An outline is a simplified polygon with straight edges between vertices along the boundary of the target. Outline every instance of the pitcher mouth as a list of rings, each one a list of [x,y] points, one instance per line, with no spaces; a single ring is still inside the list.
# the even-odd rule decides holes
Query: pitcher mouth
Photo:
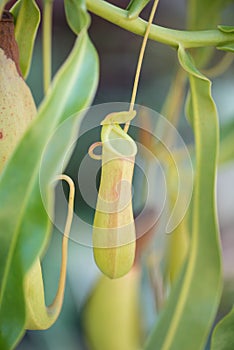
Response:
[[[103,125],[102,127],[101,138],[104,145],[109,148],[110,151],[120,157],[125,157],[130,158],[135,157],[135,156],[137,152],[137,147],[135,141],[117,124],[111,124],[107,125]]]

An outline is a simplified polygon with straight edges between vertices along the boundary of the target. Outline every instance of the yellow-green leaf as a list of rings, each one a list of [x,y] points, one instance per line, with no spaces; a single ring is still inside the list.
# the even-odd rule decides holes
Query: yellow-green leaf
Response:
[[[67,21],[70,27],[73,31],[75,34],[79,34],[83,28],[88,27],[90,23],[90,17],[86,10],[85,0],[64,0],[64,4]]]
[[[145,350],[176,350],[181,349],[200,350],[204,348],[216,314],[222,290],[222,281],[219,234],[217,225],[216,202],[215,192],[218,149],[218,124],[217,111],[211,95],[211,82],[195,68],[190,57],[183,48],[179,47],[178,55],[180,63],[189,75],[192,104],[192,121],[195,137],[195,151],[196,161],[194,189],[192,202],[190,206],[191,224],[191,239],[187,261],[181,274],[171,291],[170,295],[161,316],[146,345]]]
[[[40,21],[40,11],[35,1],[36,0],[20,0],[12,7],[11,12],[14,16],[15,20],[15,35],[17,43],[19,47],[20,55],[20,67],[23,77],[26,78],[28,74],[30,69],[35,39],[39,25]]]
[[[234,308],[232,308],[232,309],[216,326],[213,332],[211,342],[211,350],[233,350],[234,348]]]
[[[234,31],[234,26],[222,25],[218,25],[218,29],[223,32],[226,33],[233,33]]]
[[[232,44],[220,45],[222,46],[217,46],[217,49],[224,51],[233,52],[234,54],[234,42],[233,44],[231,43]]]
[[[91,103],[96,89],[98,77],[98,60],[96,52],[85,30],[79,36],[70,55],[54,79],[51,89],[39,109],[38,115],[26,133],[1,175],[0,180],[0,238],[1,242],[0,251],[0,350],[9,350],[15,345],[24,332],[25,320],[25,305],[23,291],[23,283],[25,275],[36,259],[41,253],[47,241],[51,223],[46,212],[41,196],[39,184],[39,171],[42,154],[54,130],[64,121],[72,115],[76,114]],[[54,156],[45,163],[48,185],[54,178],[68,146],[66,136],[61,139],[60,152],[54,150]],[[74,125],[71,124],[67,134],[74,132]],[[51,203],[54,199],[48,193],[47,200]]]

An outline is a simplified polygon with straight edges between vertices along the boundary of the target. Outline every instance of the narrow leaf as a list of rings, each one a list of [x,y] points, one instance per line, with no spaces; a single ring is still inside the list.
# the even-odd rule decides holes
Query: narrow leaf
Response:
[[[88,27],[90,22],[90,17],[87,12],[86,10],[85,1],[83,0],[64,0],[65,11],[68,24],[75,34],[79,34],[83,28]]]
[[[190,207],[192,223],[191,239],[187,263],[173,288],[161,317],[144,349],[176,350],[181,349],[200,350],[204,347],[215,317],[221,294],[222,283],[221,274],[220,244],[218,234],[215,195],[215,186],[218,150],[218,132],[217,111],[211,95],[211,82],[195,68],[192,61],[183,48],[179,46],[179,62],[189,75],[191,92],[193,126],[195,137],[195,144],[196,166],[193,199]]]
[[[217,46],[217,49],[230,52],[234,52],[234,42],[232,45],[232,43],[230,44],[223,45],[221,46]]]
[[[39,184],[39,167],[44,148],[55,128],[72,115],[78,112],[90,104],[96,90],[98,74],[98,61],[96,52],[88,37],[87,32],[83,30],[76,42],[74,48],[69,57],[54,79],[51,89],[41,106],[36,119],[26,133],[2,174],[0,180],[0,224],[1,228],[0,237],[1,241],[0,254],[0,350],[6,350],[11,349],[21,336],[24,330],[25,317],[23,289],[23,277],[42,250],[48,237],[48,231],[50,223],[42,201]],[[61,140],[63,152],[55,154],[56,157],[47,162],[48,184],[53,180],[58,166],[62,160],[66,151],[66,138]],[[73,123],[70,127],[70,132],[73,132]],[[53,200],[48,197],[49,202]]]
[[[216,326],[212,335],[211,346],[211,350],[233,350],[234,348],[234,308],[232,308],[228,315],[225,316]]]
[[[234,31],[234,26],[220,25],[218,25],[218,29],[223,32],[226,33],[233,33]]]
[[[20,0],[12,7],[11,12],[15,18],[15,35],[17,43],[19,47],[20,55],[20,66],[23,77],[26,78],[28,74],[30,69],[35,39],[39,25],[40,21],[40,11],[35,1],[36,0]]]

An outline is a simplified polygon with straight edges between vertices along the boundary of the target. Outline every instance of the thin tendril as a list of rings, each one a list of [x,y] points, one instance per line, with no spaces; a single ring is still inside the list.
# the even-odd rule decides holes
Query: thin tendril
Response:
[[[132,111],[134,108],[139,81],[141,70],[142,65],[145,51],[148,38],[150,30],[150,27],[153,21],[154,16],[159,2],[159,0],[155,0],[150,14],[149,19],[147,26],[142,43],[141,49],[139,55],[136,71],[135,76],[131,98],[129,111]],[[129,122],[125,124],[124,131],[127,132],[129,128],[130,122]]]
[[[64,232],[62,243],[62,254],[60,274],[59,284],[58,288],[57,293],[52,304],[47,308],[51,312],[55,311],[53,310],[61,309],[63,301],[64,293],[66,278],[67,262],[68,240],[72,222],[73,219],[74,207],[75,188],[74,183],[70,177],[66,175],[62,174],[57,177],[58,180],[64,180],[68,183],[70,192],[69,191],[68,209],[66,222]]]
[[[96,142],[89,147],[88,153],[91,158],[97,160],[101,160],[102,158],[102,156],[94,153],[94,151],[97,147],[101,147],[102,146],[102,142],[98,142],[100,141]]]

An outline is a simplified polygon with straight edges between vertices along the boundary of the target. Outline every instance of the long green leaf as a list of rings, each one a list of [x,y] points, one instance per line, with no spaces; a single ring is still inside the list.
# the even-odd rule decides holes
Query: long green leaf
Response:
[[[219,165],[225,164],[225,163],[234,161],[234,141],[233,143],[234,137],[234,120],[232,119],[225,124],[221,124],[220,131],[220,137],[219,158]],[[192,123],[192,119],[189,117],[192,116],[191,107],[192,109],[191,97],[189,93],[186,100],[186,112],[189,123],[193,126]]]
[[[180,64],[188,72],[190,81],[192,105],[192,115],[195,140],[196,167],[193,200],[191,204],[192,224],[191,240],[189,250],[189,254],[187,263],[177,282],[173,288],[161,317],[146,345],[146,350],[176,350],[181,349],[198,350],[203,349],[213,322],[219,302],[222,288],[220,248],[216,218],[215,187],[218,147],[218,134],[217,111],[211,95],[211,82],[197,71],[188,55],[181,46],[178,53]]]
[[[64,4],[67,21],[70,27],[74,32],[74,33],[79,34],[81,30],[85,27],[88,27],[90,22],[90,17],[86,11],[85,0],[64,0]]]
[[[33,0],[20,0],[12,7],[11,12],[15,18],[15,35],[17,43],[19,47],[20,55],[20,66],[23,77],[26,78],[29,72],[31,64],[33,49],[35,41],[36,34],[39,26],[40,20],[40,11],[35,1]]]
[[[232,309],[216,326],[213,332],[211,342],[211,350],[233,350],[234,348],[234,308],[232,308]]]
[[[0,225],[1,229],[0,236],[1,241],[0,252],[0,350],[6,350],[11,349],[23,333],[25,318],[23,288],[23,277],[43,248],[48,236],[48,229],[50,225],[41,197],[39,185],[39,168],[43,151],[54,129],[70,116],[88,106],[92,100],[96,89],[98,77],[98,61],[96,52],[88,37],[85,29],[79,36],[68,59],[55,78],[51,88],[45,100],[40,107],[37,117],[23,138],[4,171],[0,179]],[[61,140],[65,150],[49,163],[48,184],[52,181],[58,165],[63,158],[66,147],[65,141]]]

